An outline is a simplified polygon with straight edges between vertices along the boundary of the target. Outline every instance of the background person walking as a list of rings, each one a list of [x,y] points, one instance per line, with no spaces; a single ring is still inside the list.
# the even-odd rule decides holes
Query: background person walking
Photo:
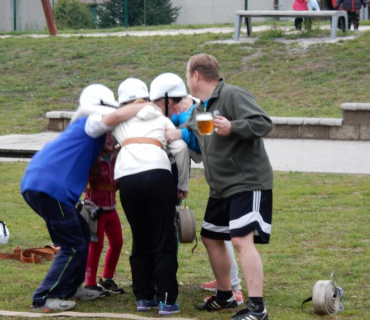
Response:
[[[312,10],[319,11],[320,11],[320,7],[318,1],[316,0],[307,0],[307,6],[309,11],[314,11]]]
[[[293,4],[292,6],[293,10],[300,11],[308,11],[307,0],[294,0]],[[302,24],[304,19],[300,17],[296,17],[294,22],[295,24],[295,29],[298,30],[302,30]],[[310,19],[309,21],[311,21]]]
[[[354,31],[359,31],[360,19],[360,12],[362,5],[365,9],[366,8],[367,0],[336,0],[335,4],[335,8],[337,9],[341,8],[343,10],[347,11],[348,17],[348,28],[350,31],[351,27],[352,22],[354,27]]]

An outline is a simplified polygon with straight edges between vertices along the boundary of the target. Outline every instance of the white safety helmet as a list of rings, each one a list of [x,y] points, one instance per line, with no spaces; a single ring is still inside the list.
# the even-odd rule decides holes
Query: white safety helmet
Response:
[[[143,98],[144,99],[149,98],[149,94],[148,89],[145,83],[142,81],[138,79],[134,78],[129,78],[127,79],[121,83],[118,89],[118,101],[120,105],[128,101],[133,101],[137,99]]]
[[[91,106],[103,106],[118,107],[118,103],[115,99],[113,91],[107,87],[103,85],[99,84],[91,84],[85,88],[82,92],[80,96],[80,107]]]
[[[0,222],[0,244],[4,244],[8,243],[9,237],[9,231],[5,224],[5,222],[1,221]]]
[[[150,89],[150,100],[153,101],[166,96],[171,97],[184,97],[188,95],[184,81],[177,75],[173,73],[164,73],[159,75],[151,82]]]
[[[94,114],[107,114],[115,111],[115,108],[118,108],[118,104],[115,99],[113,91],[107,87],[103,85],[99,84],[91,84],[85,88],[82,92],[80,96],[79,102],[79,106],[72,118],[71,123],[82,117],[85,117]]]

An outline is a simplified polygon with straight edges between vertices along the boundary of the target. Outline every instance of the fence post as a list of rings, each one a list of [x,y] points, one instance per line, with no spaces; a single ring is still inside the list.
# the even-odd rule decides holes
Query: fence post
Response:
[[[245,0],[245,6],[244,10],[248,10],[248,0]]]
[[[14,31],[18,30],[17,29],[17,0],[14,0],[13,3],[13,21]]]
[[[54,19],[52,10],[50,4],[49,0],[41,0],[43,8],[44,13],[49,31],[50,35],[57,35],[58,32],[57,29],[56,23]]]
[[[279,10],[279,0],[274,0],[274,10]]]
[[[147,9],[146,0],[144,0],[144,26],[146,26],[146,19],[147,11],[146,13]]]
[[[128,0],[125,0],[125,4],[124,2],[125,8],[124,6],[125,14],[125,19],[124,23],[125,27],[128,27]]]

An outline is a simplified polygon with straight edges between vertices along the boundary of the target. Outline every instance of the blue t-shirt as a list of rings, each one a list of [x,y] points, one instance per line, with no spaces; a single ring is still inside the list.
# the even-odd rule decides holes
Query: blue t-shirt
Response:
[[[28,190],[42,192],[66,205],[74,206],[77,202],[87,183],[89,175],[90,169],[97,159],[105,143],[106,135],[104,134],[97,138],[93,138],[87,135],[85,131],[85,124],[88,117],[83,117],[70,124],[56,139],[45,145],[43,149],[36,153],[27,167],[21,182],[21,194]]]
[[[194,134],[186,128],[180,128],[181,132],[182,138],[187,144],[189,149],[194,150],[197,154],[201,153],[199,145],[197,140]],[[188,111],[179,113],[178,115],[174,114],[172,114],[171,120],[176,127],[178,127],[185,123],[189,118],[191,114],[193,109],[195,108],[196,104],[193,104],[189,109]]]

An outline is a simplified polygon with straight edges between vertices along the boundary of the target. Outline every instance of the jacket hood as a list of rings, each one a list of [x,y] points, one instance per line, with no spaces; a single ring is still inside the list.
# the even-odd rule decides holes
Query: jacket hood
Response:
[[[136,117],[140,119],[141,120],[151,120],[164,115],[153,106],[151,105],[147,105],[137,113]]]

